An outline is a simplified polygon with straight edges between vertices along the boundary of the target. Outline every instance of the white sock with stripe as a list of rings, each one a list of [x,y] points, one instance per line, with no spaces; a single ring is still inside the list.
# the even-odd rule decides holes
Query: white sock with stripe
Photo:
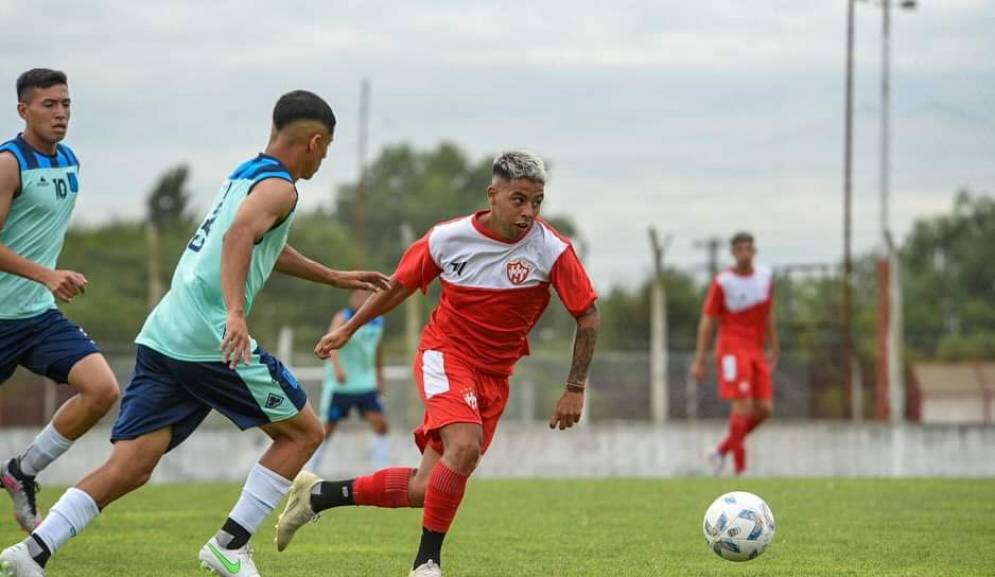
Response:
[[[50,510],[47,516],[33,534],[38,536],[53,553],[67,542],[71,538],[81,533],[88,524],[99,515],[100,511],[92,497],[85,492],[76,488],[69,488]]]

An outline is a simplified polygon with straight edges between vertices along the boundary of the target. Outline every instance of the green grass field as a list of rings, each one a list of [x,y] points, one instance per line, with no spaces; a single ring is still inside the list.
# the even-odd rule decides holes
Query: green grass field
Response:
[[[447,543],[443,566],[448,577],[570,576],[931,576],[995,575],[995,480],[832,480],[694,479],[690,480],[544,480],[510,481],[479,480],[472,483]],[[178,577],[198,574],[197,552],[223,520],[240,489],[237,485],[190,485],[147,487],[112,507],[48,563],[49,577]],[[348,508],[326,512],[318,524],[305,526],[285,553],[277,553],[272,543],[272,519],[255,539],[257,565],[264,577],[323,576],[407,576],[420,532],[420,511]],[[719,559],[705,546],[700,527],[704,510],[717,495],[736,488],[751,491],[767,499],[779,522],[774,544],[760,559],[738,564]],[[10,517],[9,505],[4,499],[0,535],[6,544],[23,538]],[[47,487],[40,497],[47,509],[61,491]]]

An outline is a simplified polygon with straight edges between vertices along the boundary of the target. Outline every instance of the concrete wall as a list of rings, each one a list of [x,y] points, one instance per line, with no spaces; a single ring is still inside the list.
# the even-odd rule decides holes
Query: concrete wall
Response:
[[[750,474],[758,476],[995,476],[995,427],[969,426],[920,426],[854,425],[832,422],[780,422],[763,426],[749,439]],[[677,423],[661,427],[628,423],[598,423],[563,432],[552,431],[541,425],[506,424],[501,427],[479,470],[480,476],[517,477],[685,476],[707,474],[703,456],[726,431],[723,421],[704,421],[695,424]],[[201,430],[162,461],[152,480],[156,482],[207,481],[240,481],[269,444],[267,438],[257,430],[241,433],[233,428]],[[103,461],[111,449],[106,429],[92,431],[40,476],[44,484],[70,484]],[[329,448],[320,472],[327,477],[346,477],[371,471],[368,456],[370,433],[353,425],[336,436]],[[409,435],[400,431],[390,436],[394,463],[416,466],[419,458]],[[35,430],[0,430],[0,455],[12,455],[32,439]]]

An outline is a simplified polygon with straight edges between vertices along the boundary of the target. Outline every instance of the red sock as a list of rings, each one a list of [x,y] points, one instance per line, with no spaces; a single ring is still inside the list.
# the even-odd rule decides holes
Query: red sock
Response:
[[[729,452],[733,453],[734,469],[736,474],[742,473],[745,468],[745,448],[743,442],[752,421],[751,417],[737,413],[731,413],[729,419],[729,432],[727,436],[719,445],[717,449],[719,453],[724,455]]]
[[[469,477],[456,472],[447,467],[444,461],[440,460],[433,469],[428,482],[424,502],[423,525],[426,529],[439,533],[447,532],[455,516],[464,494],[467,482]]]
[[[757,428],[760,424],[767,419],[764,417],[757,418],[751,416],[749,425],[745,431],[745,435],[747,435]]]
[[[388,508],[405,508],[410,506],[409,495],[409,487],[410,481],[415,472],[414,468],[396,467],[380,470],[371,475],[356,478],[353,482],[353,497],[356,505],[361,505]]]

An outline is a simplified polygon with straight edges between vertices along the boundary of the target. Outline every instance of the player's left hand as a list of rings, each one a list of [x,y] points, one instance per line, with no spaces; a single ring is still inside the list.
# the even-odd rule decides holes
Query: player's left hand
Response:
[[[244,316],[230,313],[227,320],[224,338],[220,346],[223,361],[234,371],[240,361],[247,365],[251,364],[251,339]]]
[[[322,337],[315,347],[315,355],[322,359],[328,359],[332,350],[340,349],[350,340],[351,334],[343,326],[331,331]]]
[[[568,429],[580,421],[584,400],[584,393],[565,391],[557,403],[553,414],[549,422],[550,429],[558,428],[562,430]]]
[[[375,271],[338,271],[337,275],[333,280],[333,285],[340,288],[349,289],[362,289],[374,292],[385,290],[390,287],[390,277],[382,273]]]

